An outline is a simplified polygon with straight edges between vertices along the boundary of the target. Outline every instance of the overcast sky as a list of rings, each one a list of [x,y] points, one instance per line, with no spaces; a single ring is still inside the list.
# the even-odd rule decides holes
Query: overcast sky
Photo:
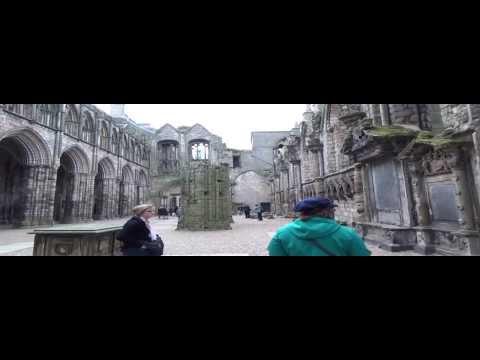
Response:
[[[235,104],[231,105],[223,104],[126,104],[126,112],[136,123],[150,123],[153,127],[159,128],[167,122],[176,127],[181,126],[191,126],[199,122],[211,132],[222,137],[228,147],[239,149],[251,149],[251,131],[287,131],[294,127],[296,122],[300,122],[305,108],[305,104]],[[96,104],[103,110],[110,114],[110,104]]]

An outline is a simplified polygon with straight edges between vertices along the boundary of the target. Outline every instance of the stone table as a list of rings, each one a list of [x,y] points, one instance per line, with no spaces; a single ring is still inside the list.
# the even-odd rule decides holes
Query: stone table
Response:
[[[113,256],[117,254],[121,243],[116,240],[116,235],[122,228],[121,223],[85,223],[87,224],[64,225],[47,228],[36,229],[32,232],[35,236],[33,256]]]

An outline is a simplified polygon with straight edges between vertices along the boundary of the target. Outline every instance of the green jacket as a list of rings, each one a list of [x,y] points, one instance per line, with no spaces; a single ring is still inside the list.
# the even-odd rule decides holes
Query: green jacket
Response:
[[[354,229],[337,224],[334,220],[317,217],[312,217],[305,220],[297,220],[279,229],[268,246],[269,256],[329,256],[323,251],[313,243],[319,243],[330,252],[338,256],[370,256],[371,252],[367,249],[362,238],[358,235]]]

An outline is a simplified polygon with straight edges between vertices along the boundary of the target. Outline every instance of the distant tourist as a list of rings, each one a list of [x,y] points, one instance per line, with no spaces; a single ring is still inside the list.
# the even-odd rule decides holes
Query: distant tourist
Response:
[[[245,216],[248,220],[250,217],[251,208],[247,205],[244,209]]]
[[[183,220],[182,217],[183,219],[184,212],[182,207],[181,206],[177,208],[176,212],[177,218],[178,216],[179,221]]]
[[[154,216],[154,207],[149,204],[145,204],[137,206],[133,210],[134,216],[126,223],[116,238],[124,243],[121,249],[124,256],[162,256],[164,245],[159,235],[154,232],[150,223],[150,219]]]
[[[362,238],[358,235],[354,229],[337,224],[335,220],[335,206],[329,199],[323,198],[310,198],[301,202],[296,206],[295,211],[301,214],[299,219],[279,229],[268,246],[269,256],[370,256],[371,252],[367,248]]]
[[[262,207],[258,204],[256,204],[255,210],[254,210],[257,215],[257,217],[259,221],[263,221],[263,211]]]

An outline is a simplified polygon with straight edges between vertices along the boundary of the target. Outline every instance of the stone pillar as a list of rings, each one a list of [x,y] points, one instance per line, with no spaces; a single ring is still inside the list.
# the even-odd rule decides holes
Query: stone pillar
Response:
[[[49,224],[52,214],[50,204],[51,189],[49,180],[50,168],[44,165],[26,167],[24,175],[24,180],[20,183],[24,184],[24,189],[19,189],[18,195],[23,196],[15,211],[23,211],[23,214],[18,214],[19,218],[19,225],[29,226],[34,225]],[[23,210],[20,210],[20,206],[23,206]]]
[[[421,162],[417,159],[409,159],[408,166],[411,182],[413,195],[413,200],[415,208],[415,216],[414,222],[421,228],[417,230],[417,240],[416,251],[426,254],[430,254],[435,252],[434,239],[433,231],[428,228],[431,224],[431,219],[426,196],[426,190],[424,182],[424,174]]]
[[[312,149],[310,155],[311,153],[311,157],[310,160],[312,164],[312,168],[311,177],[312,179],[320,177],[320,168],[319,153],[318,149]]]
[[[114,218],[118,216],[118,183],[116,178],[105,179],[105,191],[104,193],[106,206],[105,210],[106,217],[109,219]]]
[[[363,178],[362,174],[363,172],[363,168],[361,164],[355,164],[354,175],[354,189],[352,189],[354,192],[354,199],[355,209],[353,217],[353,222],[357,223],[366,222],[366,216],[365,205],[366,207],[364,196]]]
[[[390,126],[391,122],[390,113],[390,109],[389,104],[379,104],[380,106],[379,111],[380,109],[381,126]]]
[[[475,230],[474,217],[473,213],[472,200],[470,197],[470,193],[465,168],[469,162],[465,161],[466,153],[463,149],[456,152],[456,161],[452,162],[452,169],[455,177],[457,188],[456,194],[457,206],[459,210],[459,223],[462,228],[469,231]]]

